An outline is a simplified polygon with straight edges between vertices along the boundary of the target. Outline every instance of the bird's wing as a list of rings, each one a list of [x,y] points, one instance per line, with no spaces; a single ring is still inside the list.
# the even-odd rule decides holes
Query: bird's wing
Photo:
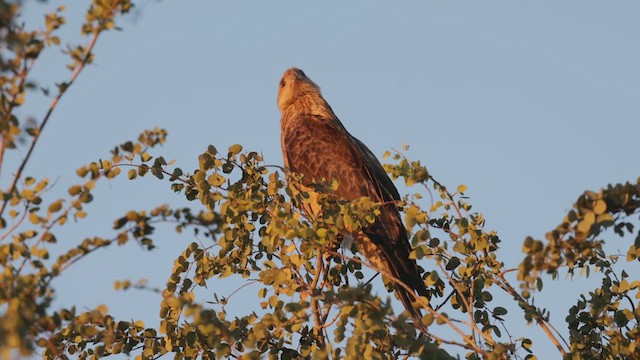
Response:
[[[348,200],[353,200],[362,196],[368,196],[377,201],[390,201],[399,200],[399,194],[393,183],[386,174],[381,164],[366,146],[348,133],[337,119],[329,119],[319,116],[307,116],[299,115],[299,118],[289,122],[289,127],[283,128],[282,143],[285,165],[294,172],[304,174],[308,181],[338,180],[339,186],[335,193],[337,197]]]
[[[367,147],[348,133],[337,119],[328,119],[320,116],[306,115],[297,115],[301,117],[287,122],[288,126],[282,129],[282,143],[286,164],[292,171],[303,174],[308,181],[337,180],[339,185],[334,194],[341,199],[352,200],[366,195],[375,201],[389,203],[380,209],[381,213],[376,222],[363,231],[378,251],[377,255],[385,260],[392,275],[398,278],[423,295],[427,292],[418,273],[417,265],[409,256],[411,249],[400,215],[393,201],[399,199],[398,192],[379,162]]]
[[[382,187],[382,190],[386,192],[392,199],[397,201],[400,200],[399,192],[376,157],[367,146],[355,137],[351,136],[351,137],[355,144],[360,150],[369,169],[372,173],[372,176],[377,179]]]

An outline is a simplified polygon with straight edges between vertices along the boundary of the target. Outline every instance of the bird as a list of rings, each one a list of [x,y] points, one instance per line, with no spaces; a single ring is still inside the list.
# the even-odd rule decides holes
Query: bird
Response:
[[[380,213],[372,224],[361,229],[361,233],[353,237],[356,247],[372,265],[401,281],[409,288],[413,290],[414,294],[396,282],[392,283],[398,297],[414,321],[414,325],[419,329],[423,329],[421,309],[413,304],[416,292],[418,296],[430,297],[415,260],[410,258],[411,246],[396,203],[401,200],[399,192],[379,161],[367,146],[349,133],[322,95],[319,86],[315,83],[300,69],[293,67],[285,71],[280,81],[277,102],[281,115],[281,142],[284,164],[290,172],[303,175],[303,180],[312,183],[337,180],[338,185],[332,194],[338,199],[350,201],[363,197],[368,197],[374,201],[382,204],[379,209]],[[302,210],[313,216],[318,214],[319,206],[315,205]]]

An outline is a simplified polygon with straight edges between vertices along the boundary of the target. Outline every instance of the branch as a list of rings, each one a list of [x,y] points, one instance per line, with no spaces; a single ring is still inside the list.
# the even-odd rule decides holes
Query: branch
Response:
[[[26,217],[28,213],[29,207],[29,203],[27,203],[20,219],[16,222],[14,224],[7,232],[0,237],[0,242],[2,242],[6,237],[10,235],[22,224]]]
[[[316,295],[316,287],[319,280],[320,274],[323,267],[323,257],[319,255],[317,256],[316,273],[314,279],[310,285],[311,295],[311,305],[314,318],[315,326],[313,327],[317,330],[318,342],[318,346],[323,347],[326,345],[325,340],[323,322],[320,318],[325,316],[321,312],[319,305],[319,301]]]
[[[91,57],[92,51],[101,32],[100,28],[95,28],[93,35],[86,50],[82,61],[75,69],[71,76],[70,80],[65,86],[60,88],[58,95],[53,99],[45,116],[37,131],[34,135],[28,151],[17,171],[7,193],[12,194],[13,193],[25,167],[28,162],[37,142],[38,141],[43,130],[62,97],[74,82],[85,67]],[[0,208],[0,217],[1,217],[9,201],[6,199]]]

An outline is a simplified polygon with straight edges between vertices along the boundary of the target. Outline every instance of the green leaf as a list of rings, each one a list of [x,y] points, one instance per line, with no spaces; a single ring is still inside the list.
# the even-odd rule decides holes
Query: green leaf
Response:
[[[508,312],[506,308],[502,307],[496,307],[493,312],[494,315],[497,316],[502,316],[507,314]]]
[[[614,316],[614,320],[616,324],[620,327],[624,327],[625,326],[629,323],[629,318],[628,320],[626,313],[625,315],[625,311],[621,310],[622,311],[616,311]]]
[[[459,258],[456,257],[452,257],[446,265],[445,269],[450,271],[453,270],[459,266],[460,265],[460,261]]]

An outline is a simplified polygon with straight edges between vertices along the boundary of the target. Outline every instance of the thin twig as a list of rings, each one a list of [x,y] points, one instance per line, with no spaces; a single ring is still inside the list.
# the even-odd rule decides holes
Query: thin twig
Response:
[[[470,318],[470,322],[468,324],[472,331],[472,335],[475,342],[475,334],[477,331],[479,335],[483,337],[488,344],[493,345],[495,341],[489,336],[476,327],[475,321],[473,317],[473,311],[472,304],[469,304],[462,291],[454,280],[445,270],[439,262],[438,266],[448,279],[450,284],[454,287],[456,291],[460,296],[460,298],[466,308]]]
[[[1,242],[21,225],[25,219],[28,213],[29,208],[29,204],[27,201],[27,203],[20,219],[16,222],[14,224],[7,232],[0,237],[0,242]]]
[[[371,283],[376,277],[380,275],[379,271],[378,273],[377,271],[376,274],[371,277],[368,281],[363,284],[363,286],[365,286]]]
[[[436,311],[440,310],[444,305],[446,305],[451,298],[456,292],[456,290],[454,290],[450,292],[450,293],[447,297],[441,304],[434,309]]]
[[[3,131],[0,135],[2,138],[1,142],[0,143],[0,175],[2,170],[2,166],[5,150],[7,146],[7,136],[5,131]]]
[[[114,164],[113,163],[112,168],[119,167],[132,167],[139,168],[143,166],[143,165],[148,167],[150,169],[153,167],[145,164],[132,164],[120,163],[118,164]],[[177,177],[176,180],[188,185],[193,185],[193,181],[191,178],[185,177]],[[165,175],[169,176],[173,176],[173,174],[163,169],[159,170]],[[107,171],[102,172],[105,173],[109,171]],[[220,188],[223,189],[221,186]]]
[[[226,304],[228,304],[228,300],[237,293],[244,288],[254,284],[260,282],[260,280],[252,280],[244,284],[235,290],[225,298],[225,304],[222,305],[221,310],[224,311],[225,311]]]
[[[334,317],[329,321],[324,323],[322,326],[324,328],[331,326],[339,317],[341,315],[342,309],[340,308]],[[327,314],[328,316],[328,313]]]
[[[475,339],[476,336],[475,331],[476,333],[475,318],[474,320],[473,309],[474,304],[473,302],[475,291],[475,282],[473,278],[469,278],[469,279],[471,283],[471,288],[469,294],[468,305],[472,307],[468,308],[467,309],[469,314],[470,320],[470,322],[475,325],[472,328],[472,335]],[[441,270],[444,270],[441,265],[440,263],[439,265]],[[451,282],[454,279],[450,279]],[[463,297],[462,293],[460,296]]]
[[[58,272],[58,276],[64,271],[69,268],[69,267],[85,257],[89,254],[97,250],[107,246],[111,245],[112,241],[113,240],[109,240],[109,242],[102,245],[97,246],[86,251],[80,254],[70,261],[61,266]]]
[[[318,331],[318,338],[319,346],[323,347],[325,345],[324,334],[324,328],[321,326],[323,325],[321,317],[323,317],[319,305],[319,301],[317,297],[316,291],[316,287],[320,277],[321,270],[323,266],[323,260],[322,256],[317,256],[316,273],[312,282],[310,285],[311,295],[311,302],[312,310],[314,318],[315,326],[314,326]]]
[[[546,321],[537,313],[536,321],[559,351],[564,358],[567,352],[564,348],[560,343],[558,339],[552,332]],[[510,284],[503,276],[497,276],[498,278],[497,284],[504,290],[508,293],[517,301],[521,302],[528,303]],[[566,341],[562,340],[566,345]]]

